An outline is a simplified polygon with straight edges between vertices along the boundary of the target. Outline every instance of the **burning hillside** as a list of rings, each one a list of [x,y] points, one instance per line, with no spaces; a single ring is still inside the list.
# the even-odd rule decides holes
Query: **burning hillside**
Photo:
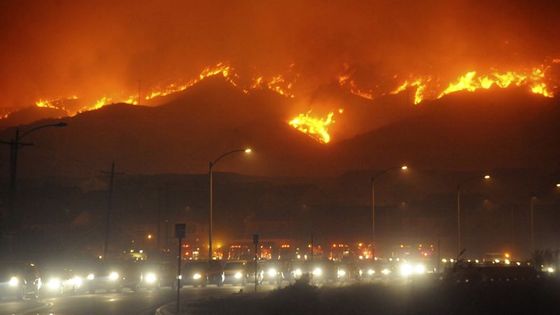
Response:
[[[476,71],[470,71],[448,82],[432,76],[414,76],[397,83],[396,87],[376,94],[373,90],[361,89],[354,80],[351,73],[339,76],[337,81],[340,88],[359,97],[372,101],[378,97],[403,93],[411,93],[411,103],[418,104],[426,100],[439,99],[449,94],[466,91],[473,92],[478,90],[499,89],[504,89],[512,87],[522,88],[531,93],[546,97],[553,97],[559,82],[552,77],[560,60],[555,60],[546,66],[534,67],[524,71],[494,71],[487,74]],[[113,96],[100,96],[92,105],[86,106],[81,105],[80,98],[75,95],[65,98],[49,99],[40,99],[34,105],[38,107],[54,109],[65,112],[70,116],[83,112],[99,109],[106,105],[116,103],[123,103],[135,105],[144,104],[158,104],[183,92],[205,79],[213,77],[220,77],[236,88],[247,94],[253,91],[265,89],[301,103],[306,97],[298,98],[296,92],[304,90],[296,84],[300,74],[291,74],[295,81],[289,81],[283,73],[267,77],[259,75],[243,78],[236,72],[234,67],[223,62],[219,62],[215,65],[206,67],[194,78],[162,86],[153,87],[144,92],[139,91],[136,95],[119,97]],[[331,142],[332,136],[329,129],[335,121],[334,117],[335,111],[340,115],[345,107],[337,109],[335,104],[326,104],[332,108],[322,117],[313,113],[313,103],[305,105],[308,110],[295,116],[287,121],[289,125],[324,144]],[[286,114],[294,110],[291,108],[286,108]]]
[[[3,23],[0,40],[11,48],[0,53],[0,93],[3,97],[2,109],[3,127],[14,111],[5,108],[24,109],[26,103],[72,116],[116,103],[153,106],[164,105],[207,78],[219,77],[247,95],[265,90],[286,98],[289,102],[279,120],[324,144],[330,144],[355,135],[356,115],[368,112],[357,108],[347,99],[317,98],[325,87],[353,95],[375,106],[386,97],[399,94],[413,104],[440,99],[453,93],[515,88],[548,98],[558,95],[560,46],[553,40],[560,25],[557,18],[558,4],[548,1],[497,0],[474,3],[467,1],[396,2],[387,0],[353,3],[324,3],[320,1],[291,1],[279,3],[207,3],[194,5],[188,1],[167,0],[162,3],[139,3],[128,0],[91,5],[73,1],[42,2],[31,6],[21,6],[15,1],[8,0],[0,13]],[[344,115],[337,113],[342,107]]]

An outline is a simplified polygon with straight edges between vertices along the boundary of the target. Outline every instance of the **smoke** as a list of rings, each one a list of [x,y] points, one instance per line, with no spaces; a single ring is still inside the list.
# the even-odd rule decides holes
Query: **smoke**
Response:
[[[318,1],[137,1],[5,0],[0,3],[0,81],[1,107],[23,106],[45,97],[66,97],[72,95],[93,99],[110,93],[136,93],[139,86],[150,87],[194,76],[202,67],[222,61],[228,61],[241,73],[275,74],[291,70],[300,74],[298,81],[300,91],[311,91],[320,85],[332,82],[341,72],[350,69],[370,88],[385,84],[396,77],[415,73],[454,77],[468,69],[483,67],[505,68],[538,64],[560,54],[555,32],[560,27],[560,3],[545,0],[445,1]]]

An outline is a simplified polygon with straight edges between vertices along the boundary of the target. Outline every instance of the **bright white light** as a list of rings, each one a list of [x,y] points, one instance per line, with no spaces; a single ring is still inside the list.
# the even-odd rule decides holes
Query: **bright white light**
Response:
[[[443,258],[441,261],[444,263],[447,263],[447,259]]]
[[[343,269],[338,269],[337,274],[338,277],[341,278],[346,276],[346,271]]]
[[[293,272],[294,276],[297,277],[301,277],[302,275],[303,274],[301,269],[300,268],[296,268]]]
[[[95,275],[92,273],[91,273],[87,275],[86,279],[89,280],[90,280],[90,281],[95,279]]]
[[[151,272],[148,272],[144,278],[145,282],[149,284],[153,284],[157,281],[157,277],[155,273]]]
[[[202,277],[200,273],[196,273],[193,275],[193,279],[196,280],[202,279],[200,278]]]
[[[368,269],[367,274],[370,276],[375,274],[375,270],[371,269]]]
[[[58,290],[60,289],[62,284],[61,285],[61,280],[58,278],[51,278],[47,283],[47,288],[51,290]]]
[[[241,272],[237,272],[234,274],[234,278],[238,280],[242,278],[242,274]]]
[[[314,269],[312,273],[314,277],[315,276],[320,277],[323,273],[322,269],[318,267]]]
[[[386,276],[390,274],[391,272],[392,271],[387,268],[384,268],[381,272],[382,274]]]
[[[243,151],[246,153],[252,153],[252,149],[251,148],[247,148]]]
[[[410,264],[406,263],[404,263],[400,265],[399,271],[401,276],[406,277],[410,276],[413,272],[413,268]]]
[[[19,279],[16,277],[11,277],[9,281],[9,286],[11,287],[15,287],[19,285]]]
[[[424,274],[426,272],[426,268],[425,265],[421,264],[417,264],[414,268],[414,273],[417,274]]]
[[[556,270],[552,267],[547,267],[546,270],[548,273],[554,273],[555,271]]]
[[[75,286],[76,287],[81,287],[83,283],[83,281],[81,277],[77,276],[76,276],[71,279],[71,284]]]
[[[274,268],[269,268],[267,271],[267,273],[268,277],[273,278],[277,276],[277,270]]]
[[[407,165],[403,165],[402,167],[401,165],[401,170],[407,170],[408,168],[408,166]]]
[[[511,263],[509,259],[505,259],[504,262],[506,265],[512,264]]]
[[[108,278],[109,278],[110,281],[115,281],[119,279],[119,273],[118,273],[114,271],[110,273]]]

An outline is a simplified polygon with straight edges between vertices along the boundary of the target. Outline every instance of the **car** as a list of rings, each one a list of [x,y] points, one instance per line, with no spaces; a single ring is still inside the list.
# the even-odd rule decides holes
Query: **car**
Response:
[[[32,263],[6,262],[8,263],[0,263],[0,298],[8,298],[22,299],[25,297],[31,297],[35,298],[38,297],[42,284],[41,278],[37,267]]]
[[[84,283],[84,278],[80,275],[76,274],[73,269],[66,267],[43,266],[41,269],[41,273],[43,281],[43,285],[41,289],[42,295],[60,295],[66,293],[74,293],[81,289]]]
[[[176,280],[176,276],[169,277],[166,268],[171,267],[161,263],[151,262],[130,262],[123,270],[124,279],[123,282],[123,286],[134,291],[141,289],[159,289],[163,283],[169,283],[174,280]]]
[[[280,263],[276,261],[268,261],[259,263],[258,272],[258,279],[260,283],[268,282],[269,284],[280,285],[283,279],[282,267]]]
[[[118,264],[112,263],[101,262],[90,267],[90,271],[87,273],[84,284],[84,289],[90,293],[94,293],[99,290],[103,290],[107,292],[112,291],[120,292],[125,285],[126,279],[123,272],[123,267]]]
[[[375,261],[368,260],[366,261],[362,261],[357,264],[358,272],[356,279],[360,281],[372,281],[379,278],[380,277],[382,268],[381,269],[381,264],[375,262]]]
[[[245,285],[247,281],[248,276],[248,272],[247,268],[248,268],[247,262],[243,261],[229,261],[224,264],[224,284],[241,285]]]
[[[222,263],[216,260],[209,261],[189,261],[183,265],[181,275],[181,286],[190,285],[196,287],[201,286],[203,287],[211,284],[221,286],[224,284],[224,275]],[[176,287],[176,283],[174,280],[173,287]]]

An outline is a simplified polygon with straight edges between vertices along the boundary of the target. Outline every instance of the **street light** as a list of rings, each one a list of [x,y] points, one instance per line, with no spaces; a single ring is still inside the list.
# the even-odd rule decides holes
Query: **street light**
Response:
[[[244,149],[238,149],[226,152],[218,157],[214,160],[209,162],[209,173],[208,171],[209,177],[209,237],[208,235],[209,242],[208,253],[209,261],[212,260],[212,244],[213,222],[213,168],[219,161],[227,156],[237,153],[241,153],[250,154],[253,150],[250,148],[246,148]]]
[[[17,173],[17,165],[20,147],[33,145],[33,143],[20,142],[28,135],[41,129],[52,127],[56,127],[58,128],[67,126],[67,123],[63,122],[56,122],[58,123],[53,123],[41,125],[33,128],[21,134],[18,126],[15,131],[15,136],[12,140],[8,141],[0,141],[1,145],[2,144],[10,145],[10,176],[9,187],[10,195],[9,206],[11,215],[15,215],[14,206],[15,202]]]
[[[467,179],[457,185],[457,258],[458,260],[461,253],[461,245],[462,247],[461,240],[461,194],[462,194],[461,190],[464,185],[470,182],[480,179],[480,177],[479,176],[475,176]],[[487,174],[482,177],[483,180],[490,180],[491,176]]]
[[[372,222],[372,246],[375,241],[375,183],[379,178],[388,173],[396,170],[407,171],[409,166],[405,165],[401,165],[403,166],[393,167],[389,168],[382,171],[371,177],[371,181],[370,182],[371,186],[371,190]]]

